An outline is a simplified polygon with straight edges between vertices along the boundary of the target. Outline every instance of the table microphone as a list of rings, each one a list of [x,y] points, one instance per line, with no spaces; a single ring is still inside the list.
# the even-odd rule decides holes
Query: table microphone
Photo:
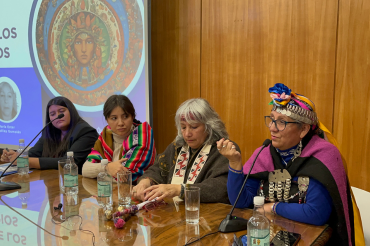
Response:
[[[9,165],[3,172],[0,176],[0,191],[16,189],[18,189],[22,187],[18,184],[13,182],[2,182],[1,179],[4,175],[8,169],[19,157],[29,146],[49,124],[58,119],[60,119],[64,117],[64,115],[63,113],[56,116],[58,117],[54,119],[45,125],[43,128],[32,140],[23,150],[22,152],[18,154],[18,155]]]
[[[248,229],[247,228],[248,220],[240,217],[232,216],[232,213],[238,201],[244,187],[253,167],[261,151],[271,143],[271,139],[266,139],[263,143],[262,147],[256,156],[250,169],[249,170],[248,174],[246,175],[243,183],[236,200],[230,212],[222,222],[220,223],[218,231],[223,233],[234,232],[244,230]]]

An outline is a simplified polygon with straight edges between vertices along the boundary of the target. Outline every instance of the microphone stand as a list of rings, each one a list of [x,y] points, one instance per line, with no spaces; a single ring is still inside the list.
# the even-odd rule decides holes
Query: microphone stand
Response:
[[[262,150],[270,144],[271,140],[267,139],[264,142],[262,147],[256,156],[248,173],[245,178],[243,183],[236,200],[233,205],[232,209],[231,210],[224,220],[220,223],[218,231],[223,233],[234,232],[244,230],[248,229],[247,228],[248,220],[240,217],[234,216],[232,216],[233,211],[238,201],[246,183],[246,182],[257,159]]]
[[[18,189],[22,187],[18,184],[14,182],[5,182],[1,181],[1,179],[4,175],[10,166],[18,159],[20,155],[24,154],[23,153],[29,146],[39,135],[49,124],[58,119],[60,119],[64,117],[64,114],[59,114],[57,118],[54,119],[45,125],[45,126],[31,141],[22,151],[22,152],[18,154],[18,155],[8,166],[3,172],[0,176],[0,191]]]

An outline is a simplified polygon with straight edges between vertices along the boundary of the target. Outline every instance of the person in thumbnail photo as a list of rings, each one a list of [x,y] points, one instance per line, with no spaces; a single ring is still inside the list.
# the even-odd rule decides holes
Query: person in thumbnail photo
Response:
[[[1,82],[0,85],[0,119],[5,121],[9,121],[16,117],[17,113],[17,100],[15,91],[13,89],[9,83],[5,82]]]

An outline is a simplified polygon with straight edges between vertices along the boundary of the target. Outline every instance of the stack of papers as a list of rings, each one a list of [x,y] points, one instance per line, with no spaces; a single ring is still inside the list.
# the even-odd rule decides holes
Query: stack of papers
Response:
[[[9,167],[9,168],[6,172],[4,176],[9,175],[15,173],[17,173],[17,166],[16,165]],[[4,170],[8,167],[10,163],[4,163],[6,164],[1,164],[0,167],[0,175],[2,174]]]

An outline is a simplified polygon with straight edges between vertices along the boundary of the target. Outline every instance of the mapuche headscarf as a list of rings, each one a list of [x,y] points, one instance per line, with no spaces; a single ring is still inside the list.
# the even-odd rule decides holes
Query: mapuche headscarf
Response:
[[[286,115],[295,120],[311,125],[313,131],[317,127],[323,131],[325,136],[325,139],[337,147],[338,151],[339,150],[337,141],[331,133],[319,120],[316,113],[315,105],[311,100],[304,96],[294,92],[282,83],[276,83],[273,87],[269,88],[269,92],[272,99],[273,100],[269,103],[273,106],[272,110],[282,114]],[[361,219],[359,211],[353,194],[352,189],[350,189],[352,200],[353,212],[354,220],[355,242],[356,246],[361,245],[365,246],[364,237]],[[347,165],[344,158],[341,153],[342,161],[348,178]]]
[[[288,87],[281,83],[277,83],[274,87],[269,88],[270,96],[274,100],[270,103],[274,105],[272,110],[274,110],[278,112],[286,115],[290,117],[295,120],[312,125],[316,126],[318,123],[318,119],[315,110],[315,106],[313,102],[309,99],[299,94],[292,92]]]

